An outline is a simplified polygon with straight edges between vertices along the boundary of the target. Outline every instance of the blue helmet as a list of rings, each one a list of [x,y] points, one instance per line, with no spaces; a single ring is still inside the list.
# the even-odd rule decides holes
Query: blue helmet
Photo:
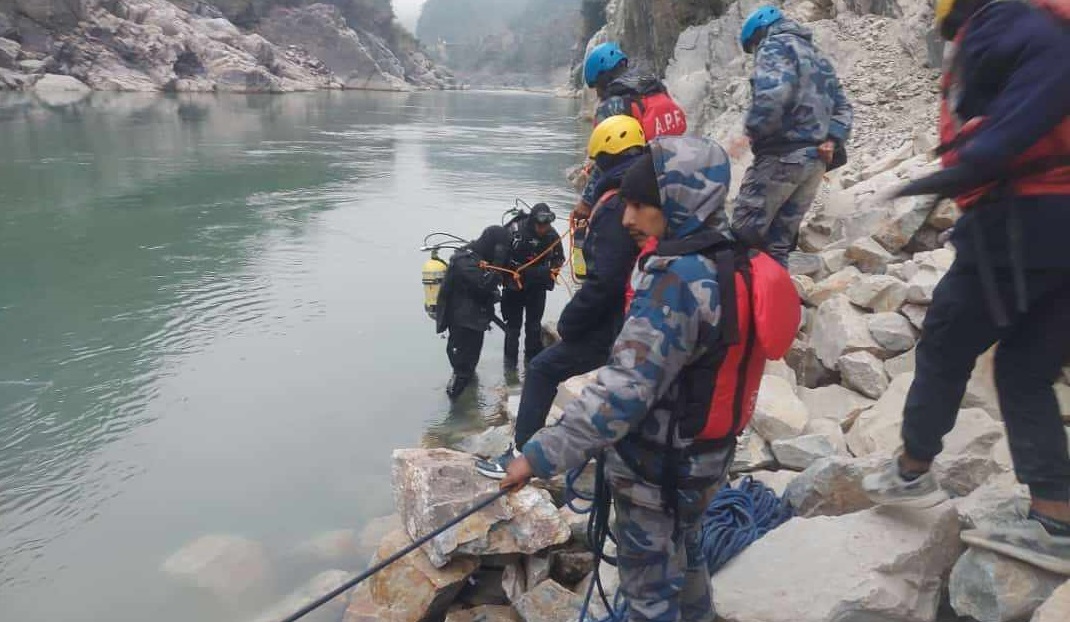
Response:
[[[622,62],[627,61],[627,57],[616,42],[606,42],[595,47],[587,56],[584,63],[583,74],[584,81],[588,87],[593,87],[602,74],[615,68]]]
[[[764,6],[755,10],[744,20],[741,31],[740,38],[740,42],[742,47],[745,52],[750,53],[751,49],[748,45],[758,30],[771,25],[783,18],[783,15],[778,8],[771,6]]]

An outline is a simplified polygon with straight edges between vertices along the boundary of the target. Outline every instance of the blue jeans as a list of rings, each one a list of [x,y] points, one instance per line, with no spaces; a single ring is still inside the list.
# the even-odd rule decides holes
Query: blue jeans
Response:
[[[527,368],[516,422],[515,447],[519,450],[540,429],[544,426],[551,407],[557,393],[558,384],[574,376],[589,372],[606,364],[609,356],[609,347],[599,346],[582,342],[574,343],[562,341],[544,350],[533,358]]]

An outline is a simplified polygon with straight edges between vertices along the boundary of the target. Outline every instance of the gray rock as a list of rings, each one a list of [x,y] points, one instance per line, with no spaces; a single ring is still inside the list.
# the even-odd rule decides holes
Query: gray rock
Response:
[[[908,320],[898,313],[876,313],[867,318],[868,327],[871,335],[880,346],[893,353],[899,353],[907,351],[914,347],[916,339],[914,330]]]
[[[1065,577],[1044,571],[1024,563],[987,551],[970,548],[955,564],[951,572],[949,587],[952,607],[958,615],[971,617],[981,622],[1010,622],[1028,617],[1066,581]]]
[[[800,399],[807,407],[812,420],[820,418],[830,419],[836,422],[845,430],[849,429],[858,415],[864,410],[875,404],[873,400],[839,385],[829,385],[812,389],[797,387],[797,393]]]
[[[993,455],[993,449],[1004,437],[1003,426],[995,421],[983,410],[975,408],[959,410],[955,426],[943,439],[944,449],[934,462],[933,472],[942,487],[956,495],[963,496],[969,494],[989,480],[993,476],[1003,472],[1004,468]]]
[[[843,620],[891,620],[921,622],[934,620],[941,595],[942,579],[960,552],[957,518],[950,503],[922,511],[892,511],[868,510],[838,517],[795,518],[755,542],[716,575],[714,597],[717,613],[728,622],[831,622]]]
[[[564,521],[569,526],[572,536],[572,541],[586,543],[586,528],[589,515],[579,513],[573,510],[566,504],[559,508],[559,513]],[[588,507],[589,503],[577,500],[573,503],[580,507]]]
[[[31,59],[18,60],[17,69],[25,73],[32,74],[43,73],[47,64],[45,60]]]
[[[865,315],[852,306],[848,298],[843,295],[836,295],[820,305],[811,338],[811,343],[819,360],[829,369],[836,369],[837,362],[843,354],[859,351],[880,352],[880,346],[872,337],[868,328]]]
[[[463,437],[453,444],[451,448],[486,458],[499,456],[507,450],[513,442],[514,433],[512,425],[503,425],[489,428],[477,434]]]
[[[0,68],[13,69],[17,69],[17,61],[22,46],[17,42],[6,38],[0,37]]]
[[[816,352],[808,341],[796,339],[789,351],[785,356],[785,362],[795,371],[797,378],[797,384],[810,388],[819,387],[836,381],[837,374],[825,367],[817,356]]]
[[[358,585],[352,593],[342,622],[371,622],[386,619],[401,622],[415,622],[443,615],[468,578],[480,566],[477,559],[465,557],[456,558],[443,567],[435,566],[421,549],[405,556]],[[402,529],[387,535],[376,554],[373,564],[384,559],[413,542]]]
[[[774,456],[767,443],[752,427],[748,426],[737,440],[737,446],[730,468],[730,473],[737,474],[772,467],[776,462]]]
[[[265,549],[260,543],[241,536],[222,534],[213,534],[200,537],[188,544],[165,560],[160,568],[163,572],[190,585],[207,590],[222,598],[232,599],[262,588],[271,578],[271,570]]]
[[[574,585],[578,583],[589,573],[594,570],[595,562],[594,553],[586,548],[581,549],[572,548],[551,551],[549,555],[550,565],[550,578],[564,585]]]
[[[321,533],[297,545],[294,551],[297,556],[324,563],[330,563],[349,560],[354,560],[360,556],[361,552],[360,539],[354,529],[341,529]],[[400,527],[400,520],[395,524]]]
[[[926,224],[939,231],[944,231],[954,226],[960,216],[960,212],[952,200],[941,200],[931,213],[927,219]]]
[[[521,622],[520,615],[511,607],[505,606],[484,605],[467,609],[453,610],[446,615],[445,622]]]
[[[944,273],[939,271],[932,267],[927,265],[920,265],[916,273],[908,283],[907,300],[912,303],[927,305],[932,302],[932,295],[935,288]]]
[[[809,305],[818,307],[828,300],[847,291],[851,286],[862,278],[862,273],[853,266],[847,266],[839,271],[815,283],[805,301]]]
[[[996,345],[979,356],[976,361],[966,388],[966,392],[963,398],[962,406],[969,408],[975,407],[984,409],[993,419],[1002,419],[994,376],[995,358]]]
[[[890,264],[886,274],[906,283],[917,273],[918,269],[917,264],[911,259],[900,263]]]
[[[337,588],[351,578],[351,574],[341,570],[328,570],[318,574],[276,605],[255,618],[253,622],[276,622],[283,619]],[[335,622],[341,618],[347,606],[350,593],[344,592],[322,605],[302,619],[311,622]]]
[[[900,432],[902,420],[902,412],[906,399],[907,392],[913,379],[913,374],[909,373],[900,375],[893,379],[888,388],[872,408],[862,412],[846,435],[848,446],[852,454],[859,456],[875,455],[889,456],[897,450],[902,444]]]
[[[779,377],[787,381],[789,384],[794,385],[797,383],[797,376],[795,371],[781,358],[776,360],[771,360],[766,362],[765,367],[763,371],[763,375],[770,375]]]
[[[762,379],[757,398],[752,424],[755,431],[768,442],[795,437],[802,433],[809,419],[809,415],[805,406],[795,394],[792,385],[780,377],[765,375]]]
[[[815,281],[810,276],[802,275],[793,275],[791,278],[799,298],[804,301],[808,300],[815,287]]]
[[[863,308],[879,312],[891,312],[898,311],[905,301],[907,293],[907,284],[894,277],[886,275],[866,275],[847,289],[846,294],[849,300],[854,304]]]
[[[926,222],[935,206],[931,197],[904,197],[894,201],[892,207],[892,214],[889,220],[885,221],[873,236],[874,240],[891,253],[897,252],[905,247]]]
[[[911,303],[907,303],[902,306],[899,311],[905,316],[916,329],[921,330],[923,325],[924,319],[928,309],[927,306]]]
[[[819,255],[815,254],[796,251],[789,254],[788,268],[791,275],[803,275],[813,277],[820,274],[824,269],[824,263]]]
[[[891,380],[897,376],[904,373],[913,373],[915,370],[915,349],[912,349],[900,355],[889,359],[884,362],[886,372]]]
[[[557,328],[557,321],[544,321],[542,324],[541,340],[545,349],[561,341],[561,338]]]
[[[577,594],[568,590],[551,579],[543,582],[521,597],[514,605],[525,622],[557,622],[576,618],[582,605],[582,598]]]
[[[470,455],[445,449],[400,449],[393,452],[393,483],[397,508],[408,533],[414,539],[429,533],[456,515],[497,491],[497,482],[481,476],[475,470]],[[532,553],[568,541],[572,532],[561,518],[548,492],[529,486],[498,501],[427,543],[423,549],[438,568],[445,565],[453,554],[485,555],[507,553]]]
[[[820,252],[819,254],[824,262],[825,268],[829,273],[835,273],[848,267],[849,261],[846,256],[846,249],[833,249]]]
[[[884,274],[888,264],[894,262],[895,257],[871,237],[864,237],[856,240],[847,248],[846,257],[863,272],[873,274]]]
[[[815,461],[787,485],[784,495],[799,516],[816,516],[823,515],[836,516],[852,513],[874,506],[862,489],[862,481],[865,476],[877,471],[887,458],[881,457],[860,459],[843,456],[833,456]]]
[[[859,351],[843,355],[837,362],[844,383],[847,387],[874,399],[879,398],[888,387],[889,383],[882,361],[869,352]]]
[[[21,73],[2,68],[0,68],[0,90],[21,90],[31,87],[34,81],[34,77]]]
[[[785,470],[770,471],[766,470],[757,471],[747,474],[755,480],[770,488],[779,496],[783,497],[788,486],[800,475],[797,471]],[[741,478],[732,481],[732,486],[737,486]]]
[[[1011,524],[1025,517],[1029,502],[1028,487],[1017,482],[1013,474],[1008,472],[991,478],[983,485],[977,488],[965,497],[956,500],[956,507],[963,529],[995,527]]]
[[[780,465],[787,468],[802,471],[818,460],[839,453],[833,439],[823,434],[808,434],[789,439],[779,440],[772,442],[772,451]]]
[[[1070,580],[1067,580],[1063,585],[1056,589],[1040,608],[1036,610],[1030,622],[1064,622],[1070,619]]]
[[[33,84],[33,91],[36,97],[47,105],[57,107],[70,105],[78,102],[87,97],[90,92],[89,87],[73,77],[53,74],[46,74]]]
[[[826,437],[839,455],[849,455],[843,430],[839,423],[831,419],[821,418],[811,418],[803,432],[804,435],[821,435]]]

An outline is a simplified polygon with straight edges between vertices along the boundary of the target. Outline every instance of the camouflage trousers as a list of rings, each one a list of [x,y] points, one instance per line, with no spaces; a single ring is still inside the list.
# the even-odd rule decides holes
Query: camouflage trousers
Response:
[[[612,530],[618,542],[617,555],[621,591],[627,605],[626,622],[713,622],[715,618],[710,579],[704,555],[699,545],[703,513],[719,487],[719,483],[703,489],[678,491],[679,530],[676,534],[676,521],[661,508],[660,487],[638,479],[614,452],[608,452],[606,468],[614,499],[615,519]]]
[[[802,220],[819,189],[826,166],[816,155],[816,149],[809,148],[778,156],[757,156],[745,174],[732,214],[732,229],[743,239],[752,243],[760,242],[771,256],[783,265],[787,265],[788,255],[794,248]]]

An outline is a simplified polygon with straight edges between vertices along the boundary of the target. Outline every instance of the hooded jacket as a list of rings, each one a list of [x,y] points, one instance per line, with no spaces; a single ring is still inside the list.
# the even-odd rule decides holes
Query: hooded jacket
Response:
[[[599,369],[596,381],[584,389],[580,397],[568,404],[559,422],[536,433],[522,448],[536,476],[545,477],[577,467],[602,450],[634,437],[658,445],[664,443],[682,386],[680,373],[701,359],[710,348],[723,347],[720,338],[721,307],[716,264],[703,254],[651,255],[633,275],[635,296],[607,365]],[[660,241],[683,241],[715,231],[725,237],[731,236],[724,205],[730,179],[729,159],[723,149],[711,140],[693,137],[661,137],[650,143],[668,230]],[[670,441],[682,459],[677,462],[677,480],[715,480],[723,476],[727,451],[687,453],[697,442],[680,428]],[[643,457],[656,473],[663,455],[653,451]]]
[[[830,62],[812,43],[812,32],[792,20],[784,18],[771,25],[755,51],[755,68],[751,79],[752,103],[745,120],[745,129],[755,155],[782,155],[801,148],[815,147],[830,138],[843,146],[849,138],[853,119],[853,112]]]

